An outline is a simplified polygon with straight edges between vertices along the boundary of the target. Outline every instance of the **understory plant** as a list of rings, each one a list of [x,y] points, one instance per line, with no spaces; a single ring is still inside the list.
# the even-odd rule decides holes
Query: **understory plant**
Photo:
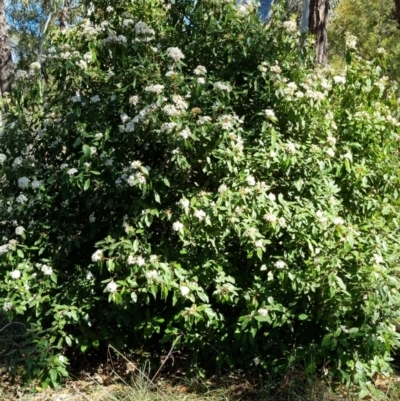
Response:
[[[93,1],[86,20],[64,31],[52,32],[45,59],[14,75],[15,91],[1,101],[5,122],[0,140],[1,184],[0,217],[0,294],[2,312],[10,320],[26,324],[27,341],[10,352],[13,371],[28,380],[39,376],[43,386],[54,384],[67,375],[68,355],[76,356],[110,343],[117,349],[160,354],[173,346],[191,356],[194,366],[227,368],[254,367],[278,376],[296,365],[307,372],[366,386],[377,373],[388,374],[391,350],[399,344],[394,324],[399,314],[398,244],[399,194],[398,146],[399,141],[398,104],[377,60],[364,62],[349,39],[346,69],[339,76],[313,63],[312,43],[299,35],[295,20],[285,20],[282,5],[277,4],[267,24],[260,22],[253,4],[237,7],[232,0],[175,1],[171,6],[160,0],[111,1]]]

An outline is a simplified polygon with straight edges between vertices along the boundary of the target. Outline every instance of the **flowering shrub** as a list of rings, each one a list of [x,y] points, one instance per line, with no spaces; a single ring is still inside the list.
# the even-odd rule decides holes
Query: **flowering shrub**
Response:
[[[8,319],[25,321],[29,333],[26,345],[12,355],[14,369],[28,378],[39,375],[44,385],[57,382],[66,372],[68,356],[110,343],[120,349],[168,350],[173,342],[200,363],[213,361],[222,367],[258,365],[272,373],[282,373],[291,365],[301,365],[309,372],[323,373],[350,382],[366,383],[376,372],[389,372],[390,349],[399,343],[393,324],[399,312],[398,279],[398,147],[399,129],[397,104],[378,66],[359,60],[354,50],[349,49],[349,64],[341,76],[335,76],[327,69],[313,68],[311,45],[298,52],[299,33],[282,17],[279,4],[269,25],[260,24],[254,6],[236,8],[233,1],[204,0],[195,4],[178,0],[171,8],[156,0],[131,2],[123,1],[112,7],[105,1],[93,2],[89,20],[64,32],[55,32],[43,68],[49,78],[44,81],[38,69],[16,75],[16,92],[2,101],[7,120],[0,142],[2,172],[0,269],[2,308]]]

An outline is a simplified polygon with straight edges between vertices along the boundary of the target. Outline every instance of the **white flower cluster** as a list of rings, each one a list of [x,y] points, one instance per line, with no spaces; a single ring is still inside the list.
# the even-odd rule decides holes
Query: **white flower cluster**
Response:
[[[205,75],[207,73],[207,69],[203,66],[202,65],[198,65],[194,70],[194,74],[198,76],[199,75]]]
[[[166,123],[162,124],[161,129],[160,127],[161,132],[170,132],[175,128],[177,127],[177,124],[173,122],[168,122],[170,123]]]
[[[127,38],[123,35],[111,35],[101,41],[103,42],[101,43],[108,44],[126,44],[127,42]]]
[[[101,260],[102,260],[103,256],[103,254],[102,250],[98,250],[96,251],[92,254],[91,259],[93,262],[97,262]]]
[[[113,281],[112,281],[107,284],[106,289],[108,292],[113,293],[117,291],[118,285]]]
[[[22,189],[24,189],[28,187],[30,180],[26,177],[22,177],[18,179],[18,186]]]
[[[234,115],[224,114],[218,118],[218,123],[220,123],[222,127],[222,129],[227,130],[229,130],[233,128],[236,122],[237,123],[243,123],[243,121],[239,119],[240,118],[236,115]]]
[[[198,126],[199,125],[203,125],[207,123],[212,121],[212,118],[208,116],[200,116],[197,121]]]
[[[150,85],[146,87],[145,86],[145,91],[154,93],[158,94],[162,93],[164,89],[164,85],[156,84],[152,84],[154,85]]]
[[[16,269],[16,270],[11,271],[10,273],[10,277],[13,279],[19,279],[21,277],[21,273],[20,271]]]
[[[194,212],[194,216],[200,220],[200,221],[205,219],[207,215],[206,214],[203,210],[199,209],[201,210],[197,210]]]
[[[169,47],[166,52],[167,56],[173,59],[175,62],[180,61],[180,60],[185,58],[184,54],[182,52],[179,48],[175,47]]]
[[[283,22],[283,24],[282,24],[285,30],[290,33],[293,33],[297,31],[297,24],[295,20],[290,20]]]
[[[225,91],[228,92],[228,93],[232,91],[232,88],[229,83],[227,83],[218,81],[216,82],[215,82],[213,86],[215,90],[216,89],[221,91]]]
[[[42,266],[41,264],[40,270],[46,275],[50,275],[54,272],[53,271],[52,267],[51,267],[47,265],[43,264]]]
[[[182,223],[178,221],[177,221],[173,223],[172,227],[174,231],[181,231],[183,228],[184,227]]]
[[[136,106],[139,102],[140,99],[139,96],[135,95],[131,95],[133,96],[130,96],[129,100],[129,104]]]
[[[129,27],[134,24],[134,21],[131,19],[124,19],[122,22],[122,26],[126,28]]]
[[[20,157],[16,157],[13,162],[12,165],[13,168],[17,168],[22,166],[23,160],[24,159]]]
[[[154,33],[156,32],[152,29],[145,23],[141,21],[137,22],[139,23],[136,23],[134,28],[137,35],[148,36],[156,34]]]
[[[182,137],[185,141],[186,140],[190,137],[191,133],[191,132],[189,128],[186,128],[181,131],[180,131],[178,135]]]
[[[27,202],[28,198],[23,194],[21,194],[16,198],[16,202],[23,204]]]
[[[9,245],[7,244],[3,244],[5,245],[1,245],[0,248],[0,255],[7,253],[9,249]]]

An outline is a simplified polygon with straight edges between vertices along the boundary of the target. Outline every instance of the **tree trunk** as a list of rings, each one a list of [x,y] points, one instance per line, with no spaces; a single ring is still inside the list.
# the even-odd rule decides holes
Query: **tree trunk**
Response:
[[[395,5],[394,14],[396,20],[398,25],[399,30],[400,28],[400,0],[394,0]]]
[[[9,75],[13,69],[13,64],[11,51],[11,47],[8,36],[6,20],[5,5],[5,0],[0,0],[0,88],[2,95],[6,92],[11,92],[11,88]]]
[[[61,13],[60,24],[60,28],[61,30],[65,30],[68,26],[68,17],[69,9],[71,2],[71,0],[65,0],[63,8]]]
[[[316,61],[321,64],[327,64],[327,21],[329,6],[329,0],[310,0],[309,17],[309,30],[315,37],[315,45]]]

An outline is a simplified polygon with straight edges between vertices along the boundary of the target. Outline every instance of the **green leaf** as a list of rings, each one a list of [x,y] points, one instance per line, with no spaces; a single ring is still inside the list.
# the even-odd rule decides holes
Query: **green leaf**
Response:
[[[87,179],[84,184],[84,188],[83,186],[84,191],[88,190],[90,186],[90,179]]]
[[[52,383],[55,384],[58,382],[58,373],[56,369],[50,369],[49,371],[49,375]]]
[[[89,146],[85,144],[85,145],[82,146],[82,149],[83,153],[86,157],[90,157],[91,153],[91,150]]]

